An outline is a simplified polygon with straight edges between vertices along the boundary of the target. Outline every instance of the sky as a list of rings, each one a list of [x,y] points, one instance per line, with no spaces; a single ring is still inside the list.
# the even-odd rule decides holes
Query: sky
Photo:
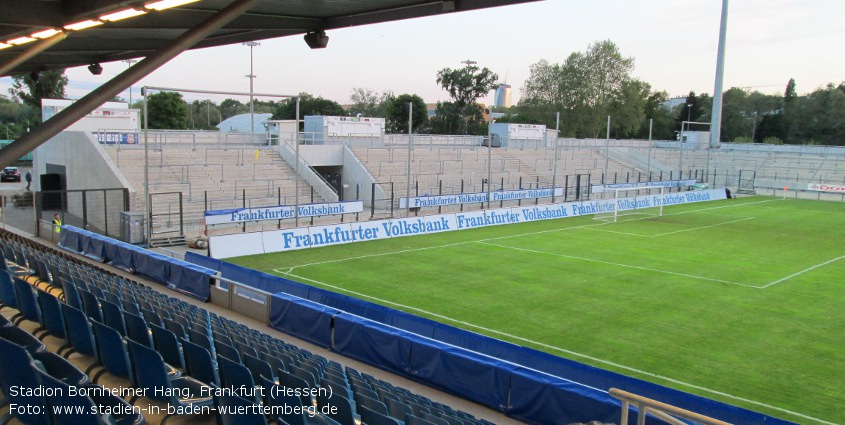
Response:
[[[330,39],[327,49],[310,50],[300,35],[260,41],[261,45],[254,48],[255,93],[279,94],[307,93],[347,104],[355,87],[381,92],[418,94],[428,103],[450,99],[435,81],[438,69],[463,67],[462,61],[472,60],[498,74],[501,81],[512,85],[513,103],[517,103],[531,65],[543,59],[560,64],[574,51],[585,51],[591,43],[603,40],[613,41],[624,56],[635,58],[634,76],[675,97],[691,92],[713,94],[721,5],[721,0],[549,0],[538,2],[328,31]],[[767,93],[782,93],[790,77],[796,79],[799,94],[809,93],[827,84],[845,82],[845,25],[845,0],[732,0],[729,10],[724,88],[742,87]],[[185,52],[134,86],[133,99],[139,98],[139,86],[147,86],[240,92],[249,93],[250,47],[234,45]],[[67,97],[79,98],[125,69],[127,63],[104,63],[103,75],[93,76],[83,67],[68,70]],[[0,94],[7,94],[12,79],[0,77]],[[214,96],[185,94],[186,99],[220,99]],[[493,93],[479,102],[492,103]],[[130,98],[127,90],[121,97]]]

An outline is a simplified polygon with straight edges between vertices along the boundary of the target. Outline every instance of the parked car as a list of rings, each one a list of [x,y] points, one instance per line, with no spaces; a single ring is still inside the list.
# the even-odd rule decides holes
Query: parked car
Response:
[[[5,182],[21,182],[21,175],[20,170],[16,167],[5,167],[0,174],[0,181]]]

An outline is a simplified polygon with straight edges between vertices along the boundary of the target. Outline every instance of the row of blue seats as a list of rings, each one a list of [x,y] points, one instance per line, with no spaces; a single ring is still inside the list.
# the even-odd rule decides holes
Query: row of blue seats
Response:
[[[155,350],[160,354],[170,377],[189,376],[205,384],[251,388],[249,383],[282,383],[290,387],[332,389],[333,400],[317,397],[301,400],[302,406],[335,406],[334,420],[344,425],[354,423],[357,417],[365,423],[390,423],[476,425],[487,423],[462,412],[355,371],[243,325],[105,271],[62,258],[54,262],[58,268],[49,278],[64,289],[66,302],[86,315],[92,329],[91,338],[82,338],[85,354],[97,358],[98,334],[115,333],[125,341]],[[108,373],[131,378],[131,372],[125,365]],[[288,423],[310,423],[307,417],[287,418]],[[41,255],[47,264],[52,264],[51,253]]]

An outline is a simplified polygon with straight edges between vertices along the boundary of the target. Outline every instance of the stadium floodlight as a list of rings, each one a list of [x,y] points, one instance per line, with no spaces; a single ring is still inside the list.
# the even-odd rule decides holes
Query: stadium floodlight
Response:
[[[24,37],[19,37],[8,41],[7,43],[13,45],[20,45],[35,41],[36,39],[31,37],[23,36]]]
[[[42,39],[49,38],[55,35],[60,33],[62,31],[51,28],[45,30],[34,33],[31,35],[33,38]]]
[[[71,24],[65,25],[64,28],[68,30],[72,30],[76,31],[98,26],[103,24],[103,22],[96,20],[85,20],[87,21],[82,21]]]
[[[100,16],[100,20],[113,22],[138,16],[148,13],[143,10],[139,10],[132,8],[127,9]]]
[[[153,10],[159,11],[172,8],[199,1],[200,0],[159,0],[145,5],[145,8]]]
[[[606,200],[600,208],[601,210],[592,217],[596,220],[607,222],[617,222],[620,217],[634,215],[642,217],[654,217],[663,215],[664,186],[631,186],[633,187],[604,188],[604,193],[612,193],[612,197]]]
[[[5,49],[13,46],[10,44],[0,42],[0,50]]]

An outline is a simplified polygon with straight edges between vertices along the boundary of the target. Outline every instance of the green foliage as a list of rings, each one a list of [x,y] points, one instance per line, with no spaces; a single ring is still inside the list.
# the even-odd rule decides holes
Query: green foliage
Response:
[[[452,102],[438,102],[436,108],[436,114],[429,119],[429,133],[436,134],[454,134],[487,135],[487,124],[484,119],[483,111],[480,105],[474,104],[461,108]]]
[[[634,58],[624,57],[613,42],[606,40],[591,44],[585,52],[573,52],[561,65],[542,60],[531,66],[529,78],[525,82],[519,107],[521,114],[540,118],[548,126],[549,117],[554,117],[555,112],[561,112],[560,132],[561,136],[588,137],[599,137],[605,129],[607,116],[612,114],[611,131],[614,137],[634,137],[643,133],[643,123],[649,114],[654,115],[657,110],[649,100],[651,87],[648,83],[634,79],[631,75],[634,65]]]
[[[227,98],[221,102],[219,108],[221,117],[221,121],[237,115],[249,112],[249,108],[248,104],[244,104],[235,99]]]
[[[189,122],[189,114],[188,107],[180,93],[174,92],[158,92],[148,96],[147,101],[149,129],[187,129]]]
[[[372,90],[358,87],[353,89],[350,99],[352,104],[348,111],[353,116],[359,115],[367,117],[382,117],[386,118],[388,103],[394,97],[391,91],[386,91],[380,94]]]
[[[14,140],[36,126],[40,123],[40,110],[28,105],[13,101],[6,96],[0,95],[0,139],[9,140]]]
[[[437,83],[448,92],[453,102],[438,103],[436,120],[432,122],[432,128],[449,130],[446,134],[470,134],[479,135],[486,134],[486,125],[481,108],[475,101],[490,92],[497,84],[498,76],[487,68],[479,68],[473,63],[468,63],[465,67],[457,69],[445,68],[437,72]]]
[[[762,143],[766,144],[777,145],[782,145],[784,141],[777,137],[765,137],[767,138],[763,139]]]
[[[222,121],[219,107],[209,100],[196,100],[191,103],[189,108],[191,128],[195,129],[210,130],[217,130],[216,124],[218,124]]]
[[[428,114],[425,102],[419,95],[403,94],[396,97],[392,96],[384,102],[384,109],[386,121],[386,131],[389,133],[407,133],[408,129],[408,118],[409,112],[408,107],[409,103],[412,104],[411,118],[412,122],[412,131],[416,133],[427,124]]]
[[[13,85],[8,92],[24,103],[33,107],[40,111],[41,107],[41,99],[47,98],[52,99],[64,99],[65,95],[65,88],[68,83],[68,79],[64,72],[64,69],[44,71],[36,74],[18,75],[13,76]]]
[[[300,93],[300,120],[307,115],[340,116],[346,116],[347,114],[340,104],[334,101],[311,95],[307,93]],[[291,98],[277,103],[276,109],[273,112],[272,120],[292,120],[296,119],[296,98]]]
[[[474,103],[480,97],[484,96],[497,85],[498,76],[486,67],[481,69],[471,63],[460,69],[444,68],[437,72],[437,82],[443,89],[447,91],[457,107],[462,108],[466,107]]]
[[[740,143],[742,144],[753,143],[753,140],[748,136],[738,136],[740,137],[736,137],[733,141],[733,143]]]

